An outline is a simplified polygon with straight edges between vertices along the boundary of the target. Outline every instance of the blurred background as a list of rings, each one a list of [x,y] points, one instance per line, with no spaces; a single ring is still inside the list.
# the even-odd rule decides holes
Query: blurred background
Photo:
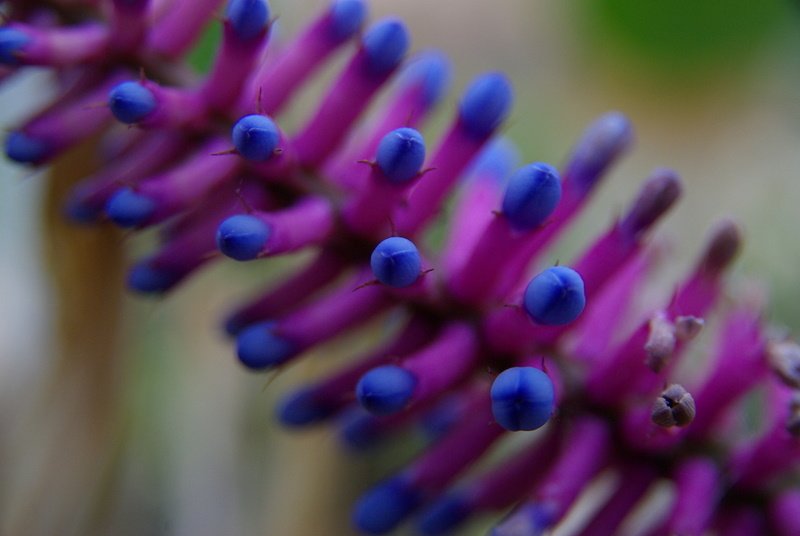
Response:
[[[319,375],[331,360],[315,356],[273,377],[249,374],[236,364],[230,342],[223,335],[218,322],[233,306],[301,259],[264,263],[219,262],[161,301],[122,294],[123,256],[136,259],[151,243],[110,230],[71,228],[59,219],[53,200],[59,180],[0,161],[0,398],[0,532],[4,535],[281,535],[350,534],[347,509],[360,489],[390,471],[411,454],[404,444],[376,453],[348,454],[331,428],[298,433],[279,429],[272,416],[275,399],[304,378]],[[668,276],[675,277],[693,262],[708,227],[721,215],[734,215],[745,229],[746,245],[733,279],[762,281],[770,297],[769,321],[800,333],[798,298],[800,171],[800,7],[789,0],[752,0],[643,2],[636,0],[436,0],[371,0],[372,18],[397,14],[409,22],[415,50],[437,47],[451,56],[456,69],[453,94],[425,134],[430,142],[450,117],[458,94],[471,77],[486,70],[505,70],[514,82],[517,102],[505,133],[519,145],[523,160],[561,164],[585,125],[605,110],[622,110],[636,127],[636,147],[612,173],[560,251],[566,261],[627,205],[641,182],[655,166],[675,168],[685,181],[685,197],[657,231],[670,242]],[[10,129],[48,100],[48,80],[43,73],[32,72],[1,87],[0,125]],[[281,36],[292,35],[323,3],[317,0],[271,0]],[[318,84],[295,105],[288,123],[299,120],[322,86]],[[83,159],[77,154],[52,174],[80,174]],[[352,354],[363,341],[354,336],[336,343],[334,353]],[[482,534],[486,520],[481,520],[464,534]]]

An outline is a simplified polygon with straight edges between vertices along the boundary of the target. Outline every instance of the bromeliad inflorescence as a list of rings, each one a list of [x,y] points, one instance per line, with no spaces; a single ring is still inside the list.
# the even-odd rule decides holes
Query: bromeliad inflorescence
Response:
[[[621,112],[606,113],[589,126],[560,170],[537,162],[515,169],[513,150],[498,134],[512,106],[512,88],[503,73],[478,75],[463,91],[448,127],[436,144],[423,138],[424,122],[444,94],[450,78],[450,63],[440,52],[423,52],[405,61],[410,39],[404,22],[392,17],[367,25],[366,1],[332,1],[297,37],[278,44],[268,43],[273,19],[265,0],[229,0],[222,16],[223,38],[213,65],[206,75],[190,76],[183,57],[220,4],[219,0],[7,1],[8,21],[0,30],[0,58],[6,78],[28,66],[49,66],[58,76],[59,98],[6,137],[6,156],[25,165],[44,166],[66,151],[102,135],[116,140],[99,171],[75,187],[65,209],[69,218],[82,223],[111,222],[134,231],[160,225],[163,239],[157,251],[130,268],[128,283],[132,291],[163,295],[212,259],[265,262],[265,257],[313,249],[308,264],[233,313],[225,322],[242,365],[255,371],[270,371],[377,317],[388,318],[384,341],[345,367],[288,395],[278,409],[278,418],[290,428],[331,422],[354,449],[367,448],[422,423],[435,423],[429,445],[411,463],[365,493],[354,507],[353,524],[364,533],[386,533],[411,517],[422,534],[446,534],[476,513],[510,511],[492,532],[497,536],[541,534],[560,523],[573,507],[579,494],[601,475],[614,475],[615,491],[600,498],[581,535],[613,534],[653,485],[670,482],[669,502],[647,521],[643,534],[798,535],[800,503],[797,468],[800,457],[800,350],[792,342],[768,340],[757,306],[747,300],[722,302],[725,272],[740,248],[740,231],[730,220],[718,223],[697,263],[666,303],[650,305],[633,326],[628,320],[637,295],[659,255],[647,242],[651,229],[681,195],[680,180],[670,169],[655,169],[626,211],[574,261],[549,267],[548,250],[585,205],[608,170],[632,143],[632,127]],[[281,127],[281,113],[305,82],[344,46],[349,58],[303,126],[289,133]],[[675,372],[711,312],[717,327],[704,370],[687,385],[674,384]],[[478,473],[463,474],[513,432],[528,433],[524,447]],[[759,427],[751,430],[732,418],[757,390],[763,398]],[[441,248],[429,238],[451,196],[455,199]],[[371,101],[384,92],[383,105],[367,114]]]

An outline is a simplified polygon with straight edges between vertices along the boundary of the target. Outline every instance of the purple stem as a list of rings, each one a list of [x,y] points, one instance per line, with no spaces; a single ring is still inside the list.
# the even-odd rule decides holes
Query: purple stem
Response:
[[[74,220],[85,222],[94,221],[99,218],[107,201],[121,185],[134,186],[143,178],[170,164],[186,147],[186,140],[171,132],[156,132],[146,136],[118,158],[114,159],[113,163],[97,173],[85,179],[72,189],[67,204],[67,211]]]
[[[329,8],[303,32],[282,48],[275,58],[269,58],[252,77],[247,84],[247,88],[239,98],[238,109],[243,113],[252,113],[260,109],[264,114],[275,115],[283,109],[306,80],[318,70],[347,40],[339,39],[334,35],[332,10]],[[260,94],[261,98],[260,104],[256,102]]]
[[[605,423],[593,417],[582,417],[573,423],[557,459],[542,482],[533,492],[532,501],[548,507],[552,509],[552,524],[556,524],[567,512],[574,501],[587,484],[603,467],[607,462],[610,446],[610,435]]]
[[[278,320],[273,332],[296,346],[297,354],[333,337],[341,332],[351,328],[358,323],[375,316],[393,303],[382,289],[376,285],[362,286],[372,279],[371,271],[365,269],[358,274],[327,294],[299,309],[293,311],[283,318]]]
[[[157,253],[138,264],[168,277],[171,282],[167,288],[159,289],[155,292],[163,292],[174,286],[204,264],[218,257],[212,254],[217,250],[214,235],[217,227],[225,218],[241,212],[239,195],[247,196],[249,206],[263,206],[266,202],[266,192],[257,185],[251,183],[242,187],[248,191],[236,194],[226,191],[206,202],[180,219],[188,222],[176,222],[168,228],[164,243],[160,246]],[[174,231],[181,228],[181,232]]]
[[[307,266],[230,315],[226,323],[227,328],[230,333],[235,334],[248,325],[265,320],[283,315],[293,308],[301,304],[312,295],[339,276],[348,264],[337,255],[327,250],[322,250]]]
[[[149,80],[143,80],[139,83],[152,93],[157,103],[156,108],[137,123],[136,126],[149,129],[176,129],[203,130],[208,127],[209,121],[207,114],[207,104],[202,95],[195,91],[177,87],[165,87]]]
[[[306,196],[290,207],[279,211],[267,212],[255,211],[250,214],[265,223],[270,227],[270,234],[258,257],[270,256],[295,251],[324,241],[329,237],[334,225],[334,213],[330,201],[324,197],[314,196]]]
[[[235,110],[237,102],[241,99],[243,89],[250,74],[261,57],[264,46],[268,38],[269,26],[256,38],[244,42],[238,35],[232,24],[226,20],[223,29],[223,41],[212,69],[206,78],[199,92],[200,98],[210,110],[223,112]]]
[[[444,327],[434,340],[424,348],[403,359],[398,365],[413,374],[417,380],[417,384],[408,404],[418,404],[438,396],[465,379],[474,369],[478,355],[477,346],[477,338],[470,324],[453,323]]]
[[[502,194],[499,181],[492,177],[477,177],[461,189],[452,217],[445,245],[441,257],[445,273],[454,274],[463,271],[463,265],[467,263],[476,247],[477,242],[481,239],[487,226],[497,218],[493,211],[499,205]]]
[[[332,155],[325,164],[324,175],[333,182],[349,190],[360,191],[369,174],[369,170],[359,160],[374,158],[381,139],[389,132],[403,126],[417,128],[427,117],[429,112],[438,102],[438,98],[431,99],[429,93],[430,77],[435,77],[436,64],[428,65],[428,71],[415,69],[415,60],[412,60],[404,71],[400,73],[398,83],[381,111],[373,115],[376,119],[353,135],[346,146]],[[441,59],[433,53],[421,54],[416,58],[416,62],[435,62]]]
[[[485,389],[480,394],[474,393],[471,407],[466,413],[466,418],[461,420],[457,425],[431,447],[409,467],[402,472],[407,477],[414,488],[425,491],[428,495],[438,493],[458,475],[484,454],[494,442],[506,431],[494,423],[488,394]]]
[[[398,207],[392,218],[401,236],[413,236],[424,227],[438,212],[446,196],[465,168],[485,144],[486,139],[478,139],[466,133],[461,127],[457,118],[453,125],[426,166],[430,170],[411,192],[406,203]]]
[[[763,536],[767,534],[764,519],[760,511],[753,507],[741,507],[734,509],[722,509],[718,511],[714,525],[716,531],[712,533],[727,536]]]
[[[221,4],[223,0],[180,0],[168,13],[158,20],[148,35],[147,49],[153,54],[175,60],[190,48],[213,14]]]
[[[586,384],[587,393],[596,402],[605,406],[615,405],[625,398],[635,398],[650,395],[664,385],[663,375],[655,374],[645,363],[647,355],[645,348],[651,329],[651,319],[647,319],[616,352],[609,353],[607,358],[597,361],[591,371]],[[667,309],[661,313],[666,321],[674,322],[678,316],[694,316],[701,319],[714,304],[720,293],[721,277],[738,249],[740,238],[739,229],[729,222],[725,222],[714,231],[709,243],[696,268],[679,288]],[[668,367],[673,367],[685,345],[678,341]]]
[[[385,236],[391,224],[390,214],[392,209],[409,190],[413,188],[419,178],[400,184],[391,184],[385,176],[378,165],[372,163],[360,164],[370,171],[367,182],[361,187],[345,205],[342,210],[342,219],[349,229],[362,236],[378,239]]]
[[[313,116],[295,137],[293,145],[296,149],[300,164],[311,167],[317,167],[337,149],[344,140],[346,134],[357,119],[370,103],[373,97],[397,69],[392,69],[379,74],[371,73],[367,53],[363,44],[332,86]]]
[[[608,170],[632,144],[632,128],[627,118],[618,112],[610,112],[597,118],[584,132],[580,140],[573,149],[562,175],[562,196],[559,204],[551,216],[548,225],[530,241],[525,242],[524,247],[520,248],[515,257],[506,267],[502,278],[496,287],[495,294],[500,296],[508,294],[517,285],[529,266],[543,250],[544,246],[552,242],[578,215]]]
[[[90,22],[68,27],[50,27],[44,28],[13,22],[6,27],[18,30],[28,35],[30,39],[19,52],[18,58],[21,64],[57,67],[63,67],[96,62],[106,56],[112,40],[112,34],[104,23]]]
[[[58,102],[31,120],[20,129],[22,133],[30,138],[44,142],[48,147],[43,161],[49,160],[95,134],[112,119],[108,108],[96,105],[105,101],[108,91],[124,77],[123,73],[118,72],[111,75],[101,82],[83,91],[76,97]]]
[[[622,268],[594,299],[588,303],[586,309],[574,325],[577,345],[572,351],[573,359],[590,363],[600,356],[607,354],[615,341],[614,337],[619,335],[620,326],[625,326],[626,315],[635,296],[642,291],[641,286],[659,259],[662,252],[657,248],[646,248]]]
[[[365,373],[374,368],[403,357],[417,350],[429,340],[432,334],[432,330],[430,325],[414,317],[406,325],[393,339],[380,347],[359,358],[352,364],[330,376],[302,388],[299,393],[303,400],[303,405],[313,409],[314,413],[318,413],[318,417],[305,425],[335,416],[344,408],[353,402],[353,393],[359,380]]]
[[[676,499],[671,511],[663,534],[678,534],[688,536],[702,536],[708,532],[719,501],[722,476],[715,463],[704,457],[700,456],[684,460],[676,468],[673,477],[676,487]]]
[[[220,157],[213,154],[223,152],[230,144],[224,139],[216,138],[210,140],[188,159],[170,170],[142,181],[135,189],[136,193],[148,198],[156,203],[156,209],[141,223],[140,227],[154,225],[188,209],[213,190],[232,178],[239,168],[239,159]]]
[[[616,490],[589,521],[579,536],[612,536],[620,525],[641,499],[658,475],[653,467],[641,464],[626,464],[620,470],[620,480]]]
[[[769,507],[768,514],[770,524],[777,536],[797,536],[799,532],[798,515],[800,511],[800,489],[794,488],[782,491],[774,497]]]
[[[726,411],[768,374],[765,345],[759,311],[743,309],[729,314],[721,331],[714,356],[711,372],[700,387],[692,393],[697,407],[701,409],[692,423],[690,435],[696,437],[708,436]]]
[[[151,11],[154,7],[150,0],[139,0],[135,1],[123,0],[113,0],[113,11],[111,15],[111,28],[110,33],[113,37],[110,44],[116,52],[126,55],[131,55],[139,49],[145,38],[150,20]]]

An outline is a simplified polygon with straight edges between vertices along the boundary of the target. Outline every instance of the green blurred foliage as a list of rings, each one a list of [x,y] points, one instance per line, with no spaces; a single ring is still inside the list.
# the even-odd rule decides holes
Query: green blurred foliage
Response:
[[[187,59],[190,66],[199,73],[205,73],[209,71],[222,39],[222,26],[217,20],[213,20],[206,27],[202,33],[201,38],[197,41],[189,52]]]
[[[649,68],[656,74],[689,76],[736,70],[752,59],[760,46],[780,32],[796,13],[796,6],[785,0],[588,0],[580,3],[580,12],[585,23],[586,36],[591,44],[603,50],[611,46],[614,53],[636,61],[636,68]]]

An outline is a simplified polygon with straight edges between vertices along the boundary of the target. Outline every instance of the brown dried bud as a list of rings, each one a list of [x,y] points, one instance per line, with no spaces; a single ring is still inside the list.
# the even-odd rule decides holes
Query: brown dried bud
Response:
[[[675,337],[679,340],[685,342],[690,341],[698,335],[704,326],[704,319],[693,316],[678,316],[675,321]]]
[[[663,427],[668,427],[677,426],[681,427],[686,426],[694,420],[696,413],[695,403],[693,397],[680,385],[676,384],[672,384],[665,390],[652,406],[651,417],[652,422]]]
[[[742,233],[739,226],[731,220],[726,219],[718,223],[716,227],[713,229],[711,237],[701,261],[702,271],[715,275],[725,270],[737,255],[741,247],[742,239]]]
[[[800,345],[794,342],[785,341],[770,344],[768,350],[768,356],[771,365],[783,382],[790,387],[796,389],[800,389]]]
[[[666,365],[672,356],[674,352],[676,340],[675,337],[675,326],[662,315],[658,315],[651,320],[649,324],[650,332],[644,348],[647,353],[645,360],[645,364],[656,373],[659,373]]]

